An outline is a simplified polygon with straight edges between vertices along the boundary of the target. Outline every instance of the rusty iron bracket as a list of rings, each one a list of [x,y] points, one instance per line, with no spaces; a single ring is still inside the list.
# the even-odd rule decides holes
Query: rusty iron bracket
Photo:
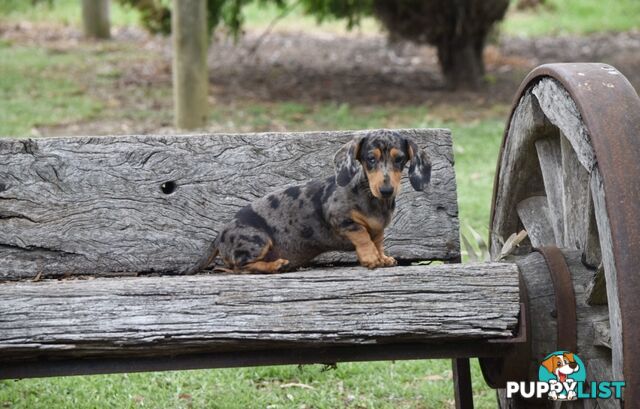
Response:
[[[552,280],[555,296],[555,300],[557,320],[557,349],[573,352],[577,352],[577,324],[576,301],[571,274],[563,254],[556,246],[548,246],[534,249],[543,256],[548,267]]]

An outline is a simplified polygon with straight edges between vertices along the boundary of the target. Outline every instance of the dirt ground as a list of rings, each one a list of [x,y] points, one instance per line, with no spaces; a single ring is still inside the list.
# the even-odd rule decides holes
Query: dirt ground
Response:
[[[581,37],[572,36],[531,38],[503,37],[498,43],[489,45],[484,52],[487,69],[486,86],[475,92],[453,92],[445,90],[434,48],[406,43],[390,44],[385,35],[359,34],[342,35],[326,32],[272,32],[263,37],[261,31],[248,31],[238,42],[219,34],[214,36],[209,55],[212,100],[218,103],[246,100],[255,101],[292,101],[304,103],[331,101],[356,105],[373,105],[380,104],[446,106],[453,104],[467,104],[478,109],[497,104],[510,104],[519,83],[531,68],[546,62],[583,62],[596,61],[612,64],[625,74],[636,88],[640,90],[640,32],[598,34]],[[151,36],[136,28],[116,29],[113,42],[93,43],[85,41],[77,30],[66,27],[26,23],[0,24],[0,38],[12,44],[35,45],[57,52],[72,52],[85,51],[103,53],[127,47],[144,51],[147,57],[113,60],[119,73],[116,86],[111,90],[99,89],[101,99],[125,98],[136,85],[151,87],[160,85],[169,88],[171,80],[171,47],[169,39]],[[104,72],[111,67],[97,67]],[[113,96],[110,92],[122,94]]]
[[[268,100],[330,100],[360,104],[394,103],[405,104],[472,102],[510,102],[517,87],[527,72],[539,64],[550,62],[604,62],[614,65],[640,90],[640,32],[616,34],[600,34],[587,37],[567,37],[528,39],[520,38],[505,38],[497,44],[488,46],[484,52],[487,69],[487,85],[477,92],[452,92],[445,89],[434,48],[407,43],[389,44],[385,36],[339,36],[296,33],[273,33],[263,40],[258,48],[254,49],[258,36],[250,32],[235,46],[231,40],[219,39],[213,44],[209,59],[216,94],[227,98],[246,97]]]

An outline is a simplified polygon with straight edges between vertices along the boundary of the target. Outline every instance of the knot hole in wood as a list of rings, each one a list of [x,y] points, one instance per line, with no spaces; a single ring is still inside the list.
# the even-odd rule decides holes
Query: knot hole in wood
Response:
[[[167,195],[174,193],[177,187],[176,183],[173,181],[168,181],[161,184],[160,188],[163,193]]]

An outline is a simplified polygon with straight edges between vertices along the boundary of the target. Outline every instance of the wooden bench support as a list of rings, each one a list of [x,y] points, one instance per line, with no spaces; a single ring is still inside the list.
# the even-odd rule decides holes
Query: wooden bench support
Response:
[[[1,362],[0,379],[15,379],[83,375],[180,370],[187,370],[279,365],[295,365],[355,362],[387,361],[429,359],[448,359],[454,357],[465,359],[503,356],[508,351],[509,345],[500,343],[489,343],[481,341],[456,341],[454,342],[420,343],[396,343],[372,345],[364,345],[278,349],[267,349],[242,351],[203,353],[145,357],[45,359],[30,360],[19,362]]]
[[[454,390],[456,409],[473,409],[473,402],[472,383],[470,367],[470,363],[468,358],[457,358],[452,360]]]

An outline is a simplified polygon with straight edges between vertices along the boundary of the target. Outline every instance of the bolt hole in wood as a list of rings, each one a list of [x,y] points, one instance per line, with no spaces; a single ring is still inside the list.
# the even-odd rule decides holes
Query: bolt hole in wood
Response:
[[[174,193],[177,188],[177,184],[173,181],[169,181],[161,184],[160,188],[163,193],[167,195]]]

